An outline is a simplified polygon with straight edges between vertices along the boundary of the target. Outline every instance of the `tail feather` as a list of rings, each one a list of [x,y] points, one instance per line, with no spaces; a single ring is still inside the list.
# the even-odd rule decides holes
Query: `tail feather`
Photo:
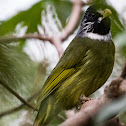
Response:
[[[60,110],[56,104],[55,103],[54,99],[50,97],[47,98],[41,102],[41,103],[38,114],[37,115],[33,126],[44,126],[48,124],[53,118],[55,116],[60,112]]]

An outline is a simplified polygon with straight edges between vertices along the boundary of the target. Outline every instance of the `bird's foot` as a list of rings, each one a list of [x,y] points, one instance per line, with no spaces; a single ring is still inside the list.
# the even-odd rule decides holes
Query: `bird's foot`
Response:
[[[79,111],[80,110],[82,105],[86,102],[92,100],[94,98],[89,98],[83,95],[82,94],[79,98],[78,103],[76,107],[77,111]]]

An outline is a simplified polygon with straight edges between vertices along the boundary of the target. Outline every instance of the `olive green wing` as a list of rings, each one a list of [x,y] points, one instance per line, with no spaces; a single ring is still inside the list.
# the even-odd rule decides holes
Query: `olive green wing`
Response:
[[[38,100],[38,104],[44,99],[48,96],[61,85],[63,81],[64,81],[72,75],[78,71],[78,68],[77,70],[76,65],[79,66],[79,62],[83,59],[87,50],[85,45],[84,44],[85,39],[81,39],[75,38],[70,44],[65,51],[63,55],[56,66],[53,70],[48,78],[45,83],[43,87]]]

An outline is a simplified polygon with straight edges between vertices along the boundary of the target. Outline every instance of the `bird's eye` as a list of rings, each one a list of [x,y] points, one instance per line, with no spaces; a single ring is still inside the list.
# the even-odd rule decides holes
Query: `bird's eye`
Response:
[[[88,14],[88,17],[95,17],[95,16],[94,12],[93,14]]]
[[[90,22],[95,21],[97,15],[95,13],[91,12],[92,13],[89,12],[85,14],[87,15],[85,16],[86,20]]]
[[[93,17],[96,15],[94,14],[90,15]]]
[[[88,14],[88,17],[91,17],[91,14]]]

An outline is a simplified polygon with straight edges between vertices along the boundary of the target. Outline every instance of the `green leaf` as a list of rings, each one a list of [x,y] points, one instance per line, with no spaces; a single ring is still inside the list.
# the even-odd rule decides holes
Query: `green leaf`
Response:
[[[36,32],[37,30],[37,25],[41,23],[41,12],[43,8],[43,6],[41,6],[42,2],[41,0],[40,2],[39,2],[31,7],[29,10],[23,11],[19,13],[15,16],[8,20],[3,22],[2,24],[1,22],[0,29],[0,36],[14,32],[14,30],[17,24],[23,22],[23,25],[27,25],[28,27],[27,32]]]
[[[55,0],[44,0],[42,1],[41,1],[34,5],[29,9],[25,11],[20,12],[16,15],[10,19],[6,21],[1,22],[0,25],[0,36],[2,36],[6,34],[10,34],[14,33],[15,28],[17,24],[22,23],[23,25],[21,26],[27,26],[27,33],[33,33],[38,31],[37,27],[38,27],[39,24],[41,24],[41,15],[42,17],[41,13],[45,8],[46,10],[47,5],[51,5],[55,7],[57,15],[58,15],[59,20],[60,20],[63,27],[65,26],[67,22],[67,18],[69,17],[71,10],[72,6],[71,2],[67,1]],[[67,8],[65,10],[65,12],[63,8]]]
[[[118,48],[121,54],[126,57],[126,31],[123,32],[118,34],[114,39],[114,41]]]

